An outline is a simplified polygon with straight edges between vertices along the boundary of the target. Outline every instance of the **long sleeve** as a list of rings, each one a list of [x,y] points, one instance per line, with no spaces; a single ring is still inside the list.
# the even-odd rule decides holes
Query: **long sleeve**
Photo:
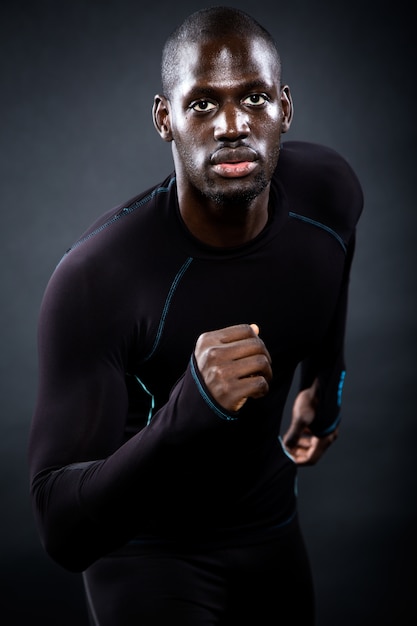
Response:
[[[346,374],[345,354],[344,354],[350,271],[355,247],[355,239],[353,236],[347,250],[345,271],[339,297],[334,315],[324,340],[313,354],[301,363],[300,390],[310,387],[315,379],[318,378],[318,403],[315,417],[311,425],[312,432],[318,436],[324,436],[335,430],[340,422],[341,416],[342,392]]]
[[[69,250],[51,277],[41,305],[38,336],[39,369],[37,399],[30,432],[29,457],[32,500],[41,539],[50,557],[69,570],[83,570],[100,558],[139,537],[216,539],[283,525],[293,516],[297,505],[294,489],[296,466],[278,443],[282,417],[293,374],[303,357],[301,386],[309,386],[317,376],[320,382],[320,401],[313,429],[319,435],[330,431],[339,419],[344,360],[343,351],[350,265],[353,253],[353,237],[362,202],[361,190],[349,167],[333,152],[301,144],[292,144],[279,155],[281,164],[271,184],[271,215],[267,226],[255,239],[235,248],[215,249],[191,237],[179,217],[175,176],[100,217]],[[206,390],[192,357],[199,334],[236,324],[257,322],[271,358],[274,374],[267,397],[247,402],[237,416],[226,414]]]
[[[220,419],[205,401],[188,366],[166,402],[154,415],[149,425],[126,441],[124,432],[128,410],[128,396],[125,375],[128,359],[128,345],[132,332],[128,323],[114,323],[118,308],[117,303],[110,314],[102,297],[95,294],[95,280],[85,272],[63,264],[52,278],[43,302],[39,326],[39,392],[30,436],[29,455],[32,497],[41,539],[51,557],[69,570],[83,570],[97,558],[122,545],[141,529],[154,526],[167,510],[173,516],[176,485],[186,471],[187,453],[194,459],[202,455],[210,433],[229,426],[227,420]]]
[[[188,447],[187,442],[192,438],[193,458],[204,453],[210,436],[209,431],[218,428],[230,428],[226,419],[223,423],[213,413],[204,401],[188,369],[186,374],[177,384],[166,406],[156,413],[150,424],[105,459],[71,463],[62,467],[46,468],[34,476],[32,486],[36,515],[41,537],[47,551],[52,558],[68,569],[77,571],[85,569],[96,559],[121,546],[136,535],[139,529],[148,527],[157,510],[159,515],[172,516],[175,497],[173,490],[184,473],[184,467],[177,461],[173,466],[172,459],[182,454],[184,463]],[[170,474],[170,481],[166,475],[168,470]]]

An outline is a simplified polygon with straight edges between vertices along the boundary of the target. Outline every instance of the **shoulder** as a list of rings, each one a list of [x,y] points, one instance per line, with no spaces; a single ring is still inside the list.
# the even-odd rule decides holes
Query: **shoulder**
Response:
[[[316,187],[318,191],[333,187],[340,188],[344,191],[350,190],[352,194],[362,195],[361,185],[356,174],[351,166],[345,158],[335,150],[323,145],[298,141],[290,141],[284,143],[281,149],[278,171],[289,183],[305,179]]]
[[[80,247],[99,249],[113,242],[117,242],[118,237],[129,236],[132,232],[131,227],[133,223],[152,224],[152,218],[155,214],[155,205],[158,200],[166,201],[167,206],[171,204],[175,195],[175,177],[171,175],[161,183],[156,185],[120,204],[98,217],[72,245],[67,251],[66,255]],[[136,237],[142,231],[136,231]],[[160,216],[154,220],[157,223]]]
[[[290,211],[324,223],[340,234],[345,241],[349,239],[361,214],[363,207],[363,193],[359,179],[350,164],[343,156],[333,149],[319,144],[297,141],[289,141],[283,143],[276,172],[277,177],[285,191],[290,207]]]
[[[163,216],[169,212],[175,192],[172,182],[176,179],[170,176],[162,183],[151,188],[104,213],[97,218],[66,251],[55,269],[48,284],[47,291],[57,297],[67,297],[71,300],[75,292],[91,303],[98,294],[103,298],[107,292],[114,297],[114,291],[118,289],[122,290],[132,277],[136,275],[137,269],[145,267],[150,254],[156,247],[164,245],[163,238],[167,230]]]

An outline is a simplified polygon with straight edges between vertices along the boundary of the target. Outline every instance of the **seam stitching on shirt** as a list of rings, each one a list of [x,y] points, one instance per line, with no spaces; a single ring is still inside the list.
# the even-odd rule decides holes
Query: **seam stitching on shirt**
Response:
[[[338,241],[342,248],[346,254],[347,249],[345,244],[343,240],[338,233],[331,228],[322,223],[302,215],[293,212],[289,212],[289,216],[293,218],[298,219],[305,222],[315,226],[324,230],[330,234]]]
[[[160,193],[167,193],[176,179],[174,176],[170,181],[167,187],[159,187],[155,189],[149,194],[140,200],[136,201],[127,207],[126,206],[110,219],[98,227],[92,232],[76,241],[65,253],[64,257],[82,244],[98,234],[123,217],[131,213],[148,202],[154,197]]]
[[[159,325],[154,344],[150,352],[144,359],[145,363],[153,355],[160,341],[168,312],[172,299],[180,281],[193,260],[190,256],[185,262],[175,277],[173,282],[171,286],[167,297],[165,303],[162,313]]]

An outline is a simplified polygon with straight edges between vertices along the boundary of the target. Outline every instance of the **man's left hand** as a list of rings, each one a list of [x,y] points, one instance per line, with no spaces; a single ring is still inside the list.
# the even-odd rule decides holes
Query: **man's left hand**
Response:
[[[309,427],[315,416],[317,401],[317,391],[318,381],[316,380],[311,387],[300,392],[297,396],[294,403],[291,422],[289,427],[283,438],[283,442],[288,452],[294,460],[297,465],[314,465],[319,460],[330,445],[334,442],[338,435],[338,428],[328,435],[319,438],[313,434]]]

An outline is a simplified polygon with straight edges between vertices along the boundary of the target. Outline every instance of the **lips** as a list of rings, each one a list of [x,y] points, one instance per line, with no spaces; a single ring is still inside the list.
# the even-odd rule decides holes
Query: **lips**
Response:
[[[257,154],[253,149],[246,147],[240,147],[236,148],[220,148],[211,156],[211,163],[214,171],[223,178],[241,178],[249,175],[257,168]]]
[[[240,147],[236,148],[219,148],[211,157],[211,161],[212,165],[229,164],[245,162],[252,162],[257,160],[257,156],[256,152],[252,149],[248,147]]]

